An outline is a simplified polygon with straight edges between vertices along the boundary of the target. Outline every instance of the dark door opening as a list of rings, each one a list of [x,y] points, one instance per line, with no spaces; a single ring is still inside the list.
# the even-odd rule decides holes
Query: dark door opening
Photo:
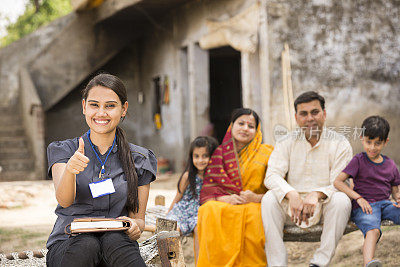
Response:
[[[234,109],[242,107],[242,98],[241,91],[242,93],[241,80],[241,60],[240,53],[231,47],[228,46],[209,50],[210,74],[210,120],[214,127],[214,135],[218,140],[221,143],[230,122],[230,118],[231,114]]]

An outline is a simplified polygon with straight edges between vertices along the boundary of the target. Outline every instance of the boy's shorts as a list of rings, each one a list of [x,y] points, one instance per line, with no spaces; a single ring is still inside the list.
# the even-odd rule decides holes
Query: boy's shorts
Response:
[[[372,214],[364,213],[360,207],[356,209],[352,210],[351,219],[363,233],[365,238],[367,232],[373,229],[379,229],[380,233],[382,234],[380,227],[381,225],[381,220],[391,220],[396,224],[400,224],[400,208],[395,207],[390,200],[383,200],[371,203],[370,203],[372,210]]]

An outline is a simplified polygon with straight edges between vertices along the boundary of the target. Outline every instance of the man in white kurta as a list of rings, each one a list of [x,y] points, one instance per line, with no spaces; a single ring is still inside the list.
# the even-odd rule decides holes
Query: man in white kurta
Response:
[[[285,223],[295,223],[301,227],[308,227],[323,221],[323,229],[321,237],[321,244],[311,261],[309,266],[328,266],[334,254],[337,245],[345,230],[351,211],[351,203],[348,197],[334,188],[333,182],[337,176],[346,166],[352,156],[352,148],[345,137],[324,127],[326,115],[324,98],[315,92],[305,92],[295,100],[296,121],[301,130],[296,134],[292,133],[277,143],[269,161],[264,185],[270,190],[264,196],[262,200],[262,214],[266,243],[265,247],[267,256],[268,266],[287,266],[287,254],[283,239],[283,228]]]

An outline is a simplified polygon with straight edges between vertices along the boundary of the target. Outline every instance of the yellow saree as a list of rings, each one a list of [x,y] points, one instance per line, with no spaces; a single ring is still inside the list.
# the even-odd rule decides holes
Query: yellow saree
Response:
[[[234,205],[214,200],[217,196],[232,194],[238,194],[242,191],[249,190],[259,194],[267,192],[263,182],[269,157],[273,149],[270,145],[261,144],[262,136],[259,125],[254,139],[238,153],[236,153],[230,127],[222,143],[214,153],[207,168],[201,193],[201,202],[205,203],[199,208],[198,217],[199,251],[198,266],[266,266],[267,264],[264,248],[265,240],[261,215],[261,203],[250,203],[242,205]]]

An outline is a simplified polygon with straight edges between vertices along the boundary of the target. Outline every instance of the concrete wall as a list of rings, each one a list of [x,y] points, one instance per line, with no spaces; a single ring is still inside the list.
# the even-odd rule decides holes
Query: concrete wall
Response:
[[[158,156],[166,157],[174,163],[175,169],[180,171],[187,156],[187,152],[190,141],[195,137],[200,134],[209,121],[209,85],[208,52],[200,49],[197,43],[201,37],[207,32],[206,19],[223,20],[235,15],[248,6],[252,5],[255,1],[248,1],[236,0],[230,1],[224,0],[222,1],[195,1],[166,14],[164,19],[160,21],[154,28],[147,31],[143,43],[143,50],[141,62],[141,87],[150,94],[146,95],[146,99],[153,99],[154,95],[151,82],[152,77],[168,75],[170,82],[170,96],[171,100],[169,105],[162,105],[163,128],[159,131],[155,129],[151,117],[143,118],[141,126],[144,133],[143,143],[153,147],[156,143],[156,152]],[[147,101],[147,109],[151,108]]]
[[[132,27],[131,23],[123,27],[119,27],[118,25],[102,23],[96,24],[97,13],[89,12],[77,14],[75,19],[60,31],[58,36],[29,64],[29,71],[43,105],[44,110],[47,110],[57,103],[79,84],[89,75],[115,57],[116,54],[134,39]]]
[[[30,61],[34,60],[41,51],[55,39],[61,29],[70,23],[75,18],[75,14],[71,14],[56,20],[19,40],[0,50],[0,107],[10,110],[18,110],[21,112],[22,122],[19,113],[13,114],[14,123],[23,127],[25,134],[22,136],[15,136],[11,135],[7,138],[16,138],[23,139],[23,145],[26,141],[28,153],[22,157],[11,154],[5,154],[3,160],[13,160],[23,167],[16,167],[17,171],[9,169],[8,174],[4,173],[8,180],[31,179],[43,179],[45,176],[45,154],[44,137],[43,112],[42,105],[28,71],[28,65]],[[28,158],[33,166],[29,167],[24,162]]]
[[[400,162],[400,156],[396,153],[400,148],[400,122],[397,118],[400,114],[400,45],[399,41],[400,27],[400,3],[394,0],[378,1],[315,1],[268,1],[269,63],[271,86],[271,111],[270,118],[261,118],[265,121],[271,119],[271,126],[284,122],[284,117],[280,54],[286,41],[291,50],[293,88],[295,97],[307,90],[318,90],[326,99],[328,116],[326,124],[348,135],[355,153],[360,152],[361,148],[358,138],[353,137],[354,127],[360,127],[363,119],[370,115],[377,114],[384,116],[388,119],[392,127],[390,134],[391,142],[384,153]],[[233,1],[210,1],[192,2],[174,11],[153,30],[147,31],[143,55],[147,59],[142,62],[142,81],[144,88],[152,76],[159,74],[169,74],[171,82],[177,80],[177,87],[172,90],[171,105],[163,107],[164,128],[157,134],[149,124],[149,135],[145,143],[160,142],[159,155],[168,155],[173,148],[181,147],[180,137],[184,134],[179,126],[181,120],[173,117],[179,112],[183,112],[187,106],[179,102],[180,96],[184,91],[179,74],[180,65],[179,50],[196,42],[207,32],[205,19],[222,20],[234,16],[257,1]],[[258,69],[259,58],[258,51],[249,57],[252,68],[252,107],[260,112],[261,106],[266,104],[259,97],[259,79],[263,78]],[[200,98],[206,87],[197,88],[197,115],[201,121],[207,120],[207,95]],[[351,132],[347,132],[346,127],[351,128]],[[152,134],[157,136],[154,140]],[[197,68],[200,63],[196,62]]]
[[[369,115],[378,114],[387,117],[392,127],[390,135],[391,142],[384,153],[400,162],[400,156],[394,152],[400,149],[400,123],[397,119],[400,114],[400,89],[399,74],[400,70],[399,19],[400,3],[396,1],[343,1],[339,3],[332,1],[300,1],[268,1],[269,65],[271,85],[271,113],[269,117],[262,117],[262,121],[268,121],[272,127],[285,121],[283,105],[281,69],[281,53],[284,43],[288,43],[291,50],[292,76],[295,97],[304,91],[317,90],[325,97],[327,102],[328,126],[335,126],[337,131],[344,130],[339,126],[360,127],[362,120]],[[164,17],[155,19],[153,27],[147,28],[143,37],[134,41],[130,47],[119,54],[102,68],[122,78],[128,87],[129,116],[123,124],[131,142],[153,149],[158,157],[166,157],[172,161],[176,170],[181,170],[191,136],[199,134],[208,121],[208,71],[207,52],[198,50],[197,41],[207,32],[206,19],[223,20],[230,18],[257,1],[230,0],[192,2],[166,13]],[[47,131],[46,140],[68,138],[80,134],[85,128],[79,100],[80,96],[77,91],[67,96],[59,105],[47,113]],[[164,77],[168,75],[170,85],[170,103],[161,107],[163,127],[156,131],[152,118],[155,94],[152,79],[156,76]],[[259,112],[266,103],[260,97],[260,80],[265,77],[259,70],[258,50],[250,59],[253,108]],[[137,100],[138,91],[144,93],[144,103],[139,104]],[[360,151],[359,141],[351,141],[356,153]],[[189,100],[195,99],[193,106]],[[193,126],[193,116],[197,122]]]
[[[217,20],[226,19],[240,12],[240,10],[251,5],[255,1],[245,1],[239,0],[225,1],[213,1],[193,2],[165,14],[164,19],[158,20],[154,28],[147,29],[144,37],[133,41],[131,46],[116,56],[101,69],[107,71],[120,77],[125,83],[128,89],[129,115],[122,125],[126,131],[131,142],[153,149],[158,157],[164,157],[170,160],[175,170],[181,171],[185,160],[188,146],[191,139],[199,134],[209,121],[208,52],[200,49],[196,43],[207,30],[205,25],[206,19],[213,19]],[[53,108],[46,112],[46,144],[54,140],[60,140],[77,136],[86,130],[86,124],[81,113],[79,90],[85,85],[85,81]],[[163,77],[168,76],[170,85],[170,103],[161,107],[163,127],[159,130],[156,129],[153,122],[153,109],[155,98],[155,91],[152,79],[157,76]],[[138,92],[142,92],[144,96],[144,102],[139,104],[137,98]],[[192,106],[190,99],[196,100]],[[192,123],[194,116],[196,123]]]
[[[46,162],[45,157],[44,128],[44,113],[41,102],[35,88],[30,76],[27,70],[23,68],[20,73],[20,98],[22,113],[23,125],[28,138],[30,147],[34,157],[34,176],[42,180],[46,176],[45,163]]]
[[[46,134],[45,138],[46,146],[53,141],[58,140],[62,140],[79,136],[88,130],[82,110],[81,101],[81,92],[91,78],[89,77],[69,94],[58,104],[46,112],[46,119],[45,126]],[[136,138],[139,136],[135,130],[140,131],[140,124],[137,120],[143,115],[138,109],[136,93],[137,89],[137,80],[139,77],[138,70],[134,68],[138,66],[135,62],[136,52],[136,46],[132,46],[123,50],[113,59],[101,68],[101,70],[117,75],[123,80],[128,92],[128,98],[129,106],[127,119],[122,123],[122,127],[126,130],[129,138],[133,143],[142,143]]]
[[[50,24],[41,28],[29,35],[15,42],[4,48],[0,49],[0,106],[17,105],[19,94],[19,77],[21,68],[37,56],[42,50],[45,47],[54,40],[59,31],[71,22],[75,18],[75,14],[71,12],[71,14],[56,20]]]
[[[375,1],[371,0],[363,1],[314,1],[278,1],[270,2],[268,6],[269,20],[271,82],[273,110],[271,118],[274,125],[284,120],[280,56],[284,42],[288,43],[291,49],[292,75],[294,93],[295,97],[306,90],[315,90],[319,92],[326,98],[327,124],[342,130],[341,126],[360,127],[363,119],[370,115],[378,114],[386,117],[391,125],[390,137],[391,141],[384,153],[393,158],[399,164],[400,156],[397,152],[400,148],[400,75],[400,2],[395,0]],[[360,141],[351,139],[355,154],[361,151]]]

